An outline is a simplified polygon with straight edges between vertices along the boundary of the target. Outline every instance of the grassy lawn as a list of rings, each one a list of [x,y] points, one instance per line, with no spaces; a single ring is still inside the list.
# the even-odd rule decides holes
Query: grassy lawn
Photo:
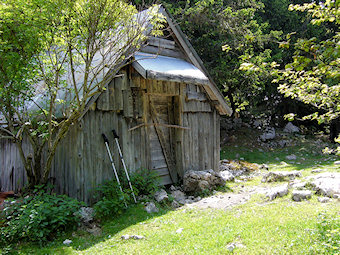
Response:
[[[292,202],[289,195],[270,202],[265,201],[264,195],[256,194],[247,203],[234,207],[230,210],[192,209],[184,207],[174,211],[163,209],[157,214],[147,214],[140,205],[129,209],[124,215],[110,220],[102,224],[102,235],[98,237],[80,231],[68,234],[42,247],[23,244],[11,251],[21,254],[226,254],[230,253],[227,248],[230,243],[237,243],[234,254],[316,254],[315,247],[319,247],[320,243],[316,242],[315,231],[318,215],[323,212],[330,214],[339,213],[340,203],[334,200],[329,203],[319,203],[314,195],[310,201]],[[339,166],[334,165],[335,156],[326,156],[320,153],[321,147],[317,147],[307,140],[299,145],[281,149],[272,149],[262,150],[243,145],[231,145],[222,149],[221,158],[234,159],[238,153],[246,161],[261,164],[266,162],[271,170],[302,170],[304,176],[309,175],[313,169],[318,168],[329,171],[340,171]],[[241,185],[262,185],[260,176],[245,183],[232,183],[228,184],[236,193]],[[146,239],[138,240],[121,240],[121,236],[126,234],[133,235],[142,235]],[[296,161],[287,161],[285,157],[294,153],[297,157]],[[70,247],[61,243],[67,238],[73,241]],[[182,227],[182,233],[175,232]],[[283,160],[288,164],[281,164]]]
[[[77,237],[68,237],[74,241],[69,248],[62,244],[63,239],[59,239],[43,248],[22,246],[18,254],[145,254],[228,254],[227,246],[232,242],[242,244],[233,251],[240,254],[304,254],[313,253],[313,234],[311,230],[315,227],[317,215],[321,212],[336,213],[339,209],[339,205],[335,203],[320,204],[315,198],[308,202],[292,203],[288,197],[276,200],[270,203],[264,202],[262,197],[258,196],[247,203],[227,211],[217,210],[183,210],[164,212],[150,217],[140,208],[131,208],[125,216],[111,221],[104,224],[102,237],[97,238],[79,233]],[[125,234],[136,234],[145,236],[145,240],[129,240],[123,241],[120,237]],[[184,228],[180,234],[175,232],[180,228]]]

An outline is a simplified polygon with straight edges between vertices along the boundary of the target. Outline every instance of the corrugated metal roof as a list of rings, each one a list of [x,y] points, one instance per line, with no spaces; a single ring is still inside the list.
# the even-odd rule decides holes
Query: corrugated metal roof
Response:
[[[170,57],[138,52],[135,55],[135,59],[137,63],[146,71],[144,73],[142,70],[141,75],[145,78],[151,78],[150,75],[152,72],[153,76],[168,76],[168,80],[174,79],[175,82],[179,77],[184,83],[187,79],[189,83],[190,82],[197,80],[198,83],[205,84],[209,82],[209,80],[204,73],[192,64],[182,59],[174,58]]]

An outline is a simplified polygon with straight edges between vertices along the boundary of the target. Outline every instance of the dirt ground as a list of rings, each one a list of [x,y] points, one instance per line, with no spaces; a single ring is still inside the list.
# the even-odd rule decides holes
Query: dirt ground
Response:
[[[260,193],[261,194],[265,194],[266,192],[269,188],[260,187],[256,186],[251,186],[253,187],[242,187],[239,192],[235,193],[231,192],[225,193],[220,193],[204,198],[201,200],[197,202],[190,204],[185,205],[189,208],[196,208],[205,209],[209,208],[216,209],[222,209],[226,210],[230,209],[235,206],[246,203],[251,197],[252,195]]]

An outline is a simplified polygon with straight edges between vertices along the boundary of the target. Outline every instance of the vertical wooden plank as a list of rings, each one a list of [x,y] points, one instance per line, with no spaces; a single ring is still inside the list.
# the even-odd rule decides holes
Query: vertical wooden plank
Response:
[[[127,117],[134,117],[133,112],[133,102],[131,90],[130,89],[128,90],[123,90],[123,106],[124,116]]]
[[[188,157],[188,167],[190,170],[194,170],[193,162],[194,160],[193,140],[194,139],[193,136],[195,129],[195,128],[193,125],[191,115],[193,114],[189,113],[187,114],[188,126],[190,127],[187,144],[188,144],[188,151],[187,149]]]
[[[115,99],[115,81],[117,78],[113,79],[112,80],[109,84],[108,87],[109,98],[108,103],[109,105],[108,110],[113,111],[117,110]]]
[[[213,148],[212,144],[214,129],[212,128],[211,127],[213,127],[213,119],[211,115],[212,114],[204,113],[205,117],[204,132],[206,138],[205,145],[204,155],[205,159],[205,169],[213,169],[212,159],[213,157]],[[209,127],[207,123],[210,123],[210,128]]]
[[[156,89],[157,93],[164,93],[164,88],[163,83],[166,83],[162,81],[155,81],[156,83]]]
[[[123,96],[122,92],[124,79],[122,78],[124,77],[119,77],[115,78],[114,86],[115,90],[114,90],[115,110],[118,111],[122,111],[123,109]]]
[[[218,170],[216,164],[216,160],[217,156],[216,152],[218,151],[216,149],[217,131],[216,129],[217,125],[216,121],[217,122],[216,112],[217,111],[213,110],[213,117],[212,115],[213,122],[213,126],[212,143],[212,157],[213,161],[212,162],[212,166],[213,170],[217,171]]]
[[[97,108],[100,110],[109,110],[109,90],[108,88],[104,88],[106,89],[102,92],[101,93],[97,101]]]
[[[87,203],[91,202],[90,201],[90,192],[91,184],[93,179],[92,170],[93,166],[93,162],[96,161],[95,151],[95,147],[90,145],[92,140],[95,136],[94,129],[95,131],[95,121],[96,123],[95,116],[95,111],[89,111],[87,125],[87,135],[85,151],[87,152],[87,161],[86,172],[84,180],[84,201]]]
[[[215,150],[216,150],[216,154],[215,161],[217,171],[219,168],[220,152],[220,116],[217,112],[216,117],[216,142],[215,140],[216,145]],[[216,111],[215,109],[214,111]]]
[[[202,126],[204,121],[204,114],[200,113],[194,113],[193,115],[195,119],[195,122],[197,126],[197,138],[198,146],[196,166],[199,168],[196,170],[204,170],[204,151],[205,139],[203,129],[204,131],[204,126]]]
[[[130,66],[131,68],[130,70],[131,74],[130,87],[135,88],[141,87],[140,86],[140,77],[141,77],[138,73],[133,70],[132,66]]]
[[[143,90],[147,89],[146,83],[146,79],[142,78],[140,78],[140,88]]]
[[[83,181],[84,161],[83,162],[84,156],[84,132],[83,134],[84,126],[84,119],[81,119],[78,124],[78,133],[77,146],[78,156],[77,154],[78,160],[77,174],[76,176],[77,180],[76,185],[77,193],[77,197],[80,201],[82,198],[83,194],[82,185]]]
[[[63,147],[66,152],[67,152],[64,156],[65,167],[64,170],[67,175],[66,183],[67,189],[67,194],[72,194],[71,197],[73,194],[73,187],[74,187],[73,183],[74,179],[73,177],[74,171],[73,167],[74,155],[73,151],[74,137],[75,134],[73,126],[71,126],[69,130],[69,136],[70,134],[69,138],[68,136],[69,142],[65,143]]]

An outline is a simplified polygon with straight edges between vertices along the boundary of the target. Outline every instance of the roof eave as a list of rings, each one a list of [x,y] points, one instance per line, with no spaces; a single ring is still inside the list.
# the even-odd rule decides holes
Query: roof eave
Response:
[[[216,107],[221,115],[232,115],[232,110],[225,101],[224,97],[220,91],[217,87],[209,73],[204,66],[202,61],[195,50],[190,43],[186,38],[179,26],[173,22],[173,19],[171,15],[165,8],[161,6],[160,11],[166,18],[169,25],[180,42],[190,61],[198,68],[208,77],[210,82],[204,86],[207,93],[212,100],[216,100],[220,103]]]

